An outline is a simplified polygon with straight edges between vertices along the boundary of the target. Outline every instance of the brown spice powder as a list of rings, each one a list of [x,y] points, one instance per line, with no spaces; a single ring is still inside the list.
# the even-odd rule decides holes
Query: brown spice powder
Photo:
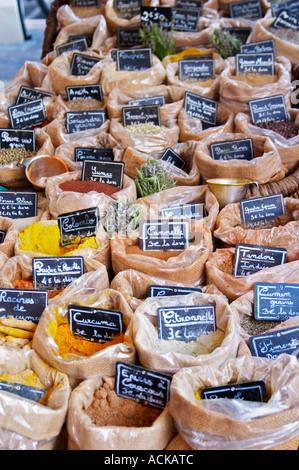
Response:
[[[95,99],[75,99],[77,100],[73,100],[67,101],[67,105],[70,110],[73,111],[79,111],[96,110],[103,109],[103,102],[100,101]]]
[[[259,87],[274,83],[276,83],[278,79],[277,75],[260,74],[248,74],[246,75],[232,75],[230,78],[237,81],[244,82],[251,86],[255,87]]]

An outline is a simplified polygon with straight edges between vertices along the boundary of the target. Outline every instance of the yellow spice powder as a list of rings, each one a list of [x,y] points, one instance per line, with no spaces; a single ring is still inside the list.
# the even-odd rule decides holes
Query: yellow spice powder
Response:
[[[37,375],[33,370],[27,369],[17,374],[12,374],[4,373],[4,374],[0,376],[0,380],[12,383],[16,383],[29,386],[44,389],[42,388],[47,389],[46,388]]]

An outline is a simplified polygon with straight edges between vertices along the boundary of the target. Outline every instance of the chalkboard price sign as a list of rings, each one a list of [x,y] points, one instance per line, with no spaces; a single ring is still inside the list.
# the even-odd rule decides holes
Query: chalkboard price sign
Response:
[[[69,284],[77,279],[84,274],[84,258],[80,256],[66,256],[64,257],[37,257],[32,259],[33,280],[35,289],[53,291],[61,290],[68,286]]]
[[[263,17],[263,14],[260,0],[251,0],[247,1],[233,2],[229,4],[230,12],[230,18],[244,18],[248,19],[253,20],[259,19]]]
[[[143,251],[184,251],[189,245],[190,230],[189,221],[174,220],[168,219],[151,221],[141,220],[139,226],[140,248]]]
[[[275,283],[255,283],[254,288],[254,317],[258,320],[284,321],[288,319],[299,315],[299,284]]]
[[[274,75],[274,57],[273,53],[254,54],[250,54],[237,54],[235,58],[236,68],[236,75],[257,74],[261,74]]]
[[[99,0],[73,0],[73,7],[97,7],[99,4]]]
[[[82,177],[83,180],[99,181],[100,182],[105,183],[121,188],[123,187],[124,169],[125,164],[122,162],[95,161],[91,160],[84,160],[83,164]]]
[[[292,0],[288,2],[278,3],[271,3],[271,8],[273,17],[277,17],[282,11],[286,11],[294,14],[298,14],[299,2],[299,0]]]
[[[105,309],[76,305],[68,305],[68,314],[70,329],[75,336],[81,337],[88,341],[94,341],[98,343],[105,343],[110,341],[115,337],[121,335],[123,328],[123,317],[122,312]]]
[[[86,54],[76,53],[74,53],[72,59],[70,69],[71,67],[71,75],[78,76],[83,76],[87,75],[94,66],[99,63],[101,59],[99,58],[93,57]]]
[[[104,160],[113,161],[114,159],[114,154],[113,149],[96,148],[88,147],[76,147],[75,150],[74,157],[76,162],[82,162],[85,160]]]
[[[63,246],[69,245],[74,243],[76,239],[80,238],[91,237],[96,236],[98,230],[99,224],[99,220],[100,216],[98,207],[88,209],[75,211],[64,214],[58,215],[57,219],[61,237],[60,241],[60,245]]]
[[[31,151],[35,151],[35,134],[34,130],[27,130],[5,129],[0,129],[0,149],[19,148],[24,148]]]
[[[103,101],[103,97],[102,90],[100,85],[79,85],[77,86],[67,86],[66,89],[67,95],[67,99],[70,101],[80,99],[94,99],[99,101]]]
[[[158,335],[160,339],[169,340],[175,340],[185,342],[195,341],[199,336],[211,334],[216,331],[215,306],[213,305],[199,305],[201,306],[165,307],[160,307],[157,309],[158,331]]]
[[[122,28],[117,28],[117,45],[119,49],[122,48],[127,48],[140,46],[142,45],[142,41],[138,27],[131,28],[129,27],[126,27]]]
[[[122,108],[122,116],[123,124],[126,128],[126,126],[142,124],[152,124],[160,127],[160,111],[159,106],[155,105],[150,105],[138,106],[132,105],[134,106],[126,106]]]
[[[183,59],[178,61],[178,76],[180,81],[187,81],[189,82],[203,80],[203,81],[208,80],[214,78],[215,74],[215,68],[213,59],[204,59],[206,60],[201,59],[195,60],[187,59]]]
[[[93,34],[70,34],[68,38],[68,42],[74,42],[79,40],[84,39],[86,40],[87,48],[89,48],[92,46],[93,38]]]
[[[8,392],[29,400],[39,403],[46,391],[46,389],[31,386],[10,381],[0,380],[0,390]]]
[[[12,316],[17,319],[31,321],[31,322],[38,323],[42,313],[48,304],[48,292],[44,292],[36,290],[22,289],[0,289],[0,317],[5,317]]]
[[[41,125],[46,119],[46,115],[44,106],[43,101],[41,99],[33,101],[30,101],[26,103],[12,106],[8,107],[8,111],[11,125],[12,128],[17,129],[22,129],[31,128]]]
[[[287,354],[292,355],[299,358],[299,327],[291,327],[293,328],[288,328],[249,337],[249,346],[252,356],[263,357],[273,360],[280,356],[282,354]]]
[[[203,218],[206,214],[205,205],[204,203],[189,203],[191,204],[173,205],[175,206],[163,207],[161,210],[161,217],[168,217],[192,220],[199,220]]]
[[[236,246],[234,260],[233,275],[237,277],[247,276],[264,269],[269,268],[286,263],[287,250],[282,248],[267,246],[246,244],[238,243]]]
[[[49,97],[53,97],[54,95],[55,94],[51,93],[31,87],[21,86],[15,104],[17,105],[46,98]]]
[[[6,231],[0,230],[0,243],[3,243],[5,239],[6,233]]]
[[[177,8],[181,8],[188,9],[186,8],[195,9],[199,9],[201,12],[202,6],[202,0],[176,0],[175,5]]]
[[[169,148],[167,148],[161,157],[161,160],[168,162],[181,169],[183,169],[185,165],[185,160],[180,157],[173,149]]]
[[[288,119],[288,113],[286,108],[285,99],[283,95],[276,95],[270,97],[258,99],[250,100],[248,104],[249,106],[252,123],[258,123],[275,121],[277,122],[284,121]]]
[[[130,19],[140,14],[140,7],[142,6],[143,2],[142,0],[114,0],[114,8],[115,10],[121,18],[126,19]]]
[[[172,18],[173,30],[175,31],[198,32],[198,24],[201,12],[201,10],[197,9],[192,10],[190,9],[172,8]]]
[[[104,123],[106,119],[105,111],[101,110],[95,110],[91,111],[87,110],[89,111],[85,111],[67,112],[65,113],[67,134],[71,134],[85,130],[90,129],[100,128]]]
[[[172,8],[168,7],[151,7],[143,6],[140,8],[141,20],[141,28],[148,28],[150,24],[155,24],[166,31],[170,31],[172,28]]]
[[[255,54],[270,53],[274,54],[274,58],[276,56],[276,52],[275,41],[272,39],[268,39],[270,40],[265,40],[252,43],[244,44],[243,43],[240,47],[240,52],[243,54]]]
[[[225,27],[221,29],[224,31],[226,31],[230,33],[230,34],[234,34],[242,43],[243,44],[245,44],[248,38],[252,31],[252,28],[243,26],[245,27]]]
[[[169,401],[170,395],[170,387],[172,376],[135,365],[117,362],[115,372],[115,391],[118,396],[135,401],[144,405],[149,406],[163,410]]]
[[[263,402],[267,402],[267,394],[266,387],[264,381],[251,381],[253,382],[234,383],[234,384],[211,387],[205,388],[201,390],[201,399],[217,399],[222,398],[235,400],[236,399],[251,401]]]
[[[20,192],[4,191],[0,191],[0,216],[13,219],[29,218],[37,216],[37,193],[33,192]]]
[[[261,226],[266,225],[271,222],[274,222],[276,218],[280,216],[285,214],[285,210],[283,193],[273,195],[260,197],[256,197],[243,200],[240,201],[241,217],[242,221],[246,227],[251,227],[253,228]]]
[[[160,107],[165,105],[165,100],[164,96],[154,96],[152,97],[144,98],[132,100],[128,101],[128,105],[131,106],[138,106],[151,105],[155,105]]]
[[[213,100],[201,96],[190,92],[185,92],[184,101],[184,108],[187,114],[197,118],[209,124],[214,125],[216,124],[216,115],[218,103]]]
[[[202,290],[198,288],[181,287],[173,286],[168,286],[150,285],[148,291],[148,297],[157,297],[170,296],[183,295],[187,295],[196,292],[202,293]]]
[[[57,46],[56,49],[57,57],[66,52],[69,52],[74,50],[83,51],[87,50],[88,46],[87,43],[86,38],[82,38],[75,41],[71,41],[61,45]]]
[[[118,71],[140,71],[149,69],[152,65],[152,54],[150,48],[145,48],[143,49],[129,49],[117,50],[116,56],[117,68]]]
[[[285,10],[282,10],[278,15],[276,19],[273,24],[273,27],[278,29],[283,28],[289,28],[293,30],[298,30],[299,28],[299,15],[293,12]]]
[[[247,138],[243,139],[238,139],[230,141],[223,141],[217,142],[210,144],[210,151],[211,157],[215,160],[230,160],[234,159],[245,160],[250,160],[254,157],[253,142],[251,138]]]

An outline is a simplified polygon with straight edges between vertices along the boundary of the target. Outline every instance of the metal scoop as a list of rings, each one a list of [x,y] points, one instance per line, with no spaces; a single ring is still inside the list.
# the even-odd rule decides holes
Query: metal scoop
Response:
[[[43,190],[46,186],[46,184],[49,177],[55,176],[63,173],[68,172],[68,167],[66,163],[61,159],[51,155],[41,155],[18,162],[20,166],[22,163],[25,167],[25,173],[27,178],[32,185],[38,189]]]
[[[248,188],[252,184],[258,184],[254,181],[234,178],[217,178],[215,179],[210,179],[206,181],[208,184],[211,191],[216,197],[219,203],[220,210],[225,206],[225,205],[238,202],[245,198]]]

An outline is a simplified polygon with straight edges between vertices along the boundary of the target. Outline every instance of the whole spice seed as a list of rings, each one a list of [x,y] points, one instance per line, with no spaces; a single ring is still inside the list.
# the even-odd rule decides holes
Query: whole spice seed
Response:
[[[94,99],[75,99],[77,100],[73,100],[67,101],[67,107],[72,111],[82,111],[103,109],[103,104],[101,101]]]
[[[59,188],[63,191],[69,191],[83,193],[87,193],[91,191],[94,191],[99,193],[103,193],[110,196],[120,190],[121,188],[97,181],[83,180],[69,180],[71,181],[66,181],[60,184]]]
[[[298,44],[299,40],[299,30],[297,30],[289,28],[276,28],[272,26],[268,27],[270,28],[267,28],[270,33],[288,42],[295,43],[293,44]]]
[[[245,314],[241,317],[240,322],[241,327],[247,334],[252,335],[258,335],[263,333],[273,328],[279,324],[281,322],[277,321],[258,320],[253,317],[253,316]]]
[[[272,75],[264,74],[266,75],[251,74],[247,74],[245,75],[238,75],[240,76],[235,75],[231,76],[231,79],[236,80],[234,81],[244,82],[254,87],[260,87],[269,84],[277,82],[278,78],[277,75]]]
[[[279,134],[284,137],[284,138],[289,139],[298,135],[298,129],[292,120],[284,120],[286,121],[275,122],[275,121],[260,123],[256,123],[255,125],[260,128],[271,130]]]
[[[18,162],[22,159],[30,158],[35,156],[37,152],[33,151],[27,150],[24,148],[19,148],[15,147],[17,148],[1,149],[0,150],[0,164],[4,165],[9,163]]]
[[[131,135],[142,135],[155,134],[161,131],[162,130],[167,129],[163,126],[160,126],[152,124],[133,124],[135,125],[131,125],[125,126],[125,129],[129,131]]]

